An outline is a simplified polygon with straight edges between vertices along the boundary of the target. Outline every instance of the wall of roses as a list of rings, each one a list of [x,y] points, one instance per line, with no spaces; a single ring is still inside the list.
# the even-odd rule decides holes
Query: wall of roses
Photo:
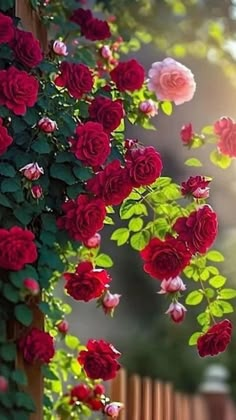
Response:
[[[85,419],[94,410],[116,420],[123,405],[109,400],[102,382],[113,379],[120,367],[120,352],[110,343],[93,337],[85,344],[70,333],[66,318],[72,308],[56,296],[55,291],[58,282],[62,283],[66,294],[78,302],[95,300],[105,316],[113,315],[121,296],[112,290],[112,280],[108,270],[114,262],[102,249],[101,231],[106,224],[114,225],[113,216],[117,213],[127,226],[114,230],[111,239],[121,246],[127,243],[139,253],[146,272],[157,282],[159,293],[167,296],[166,313],[174,323],[183,323],[187,309],[185,305],[200,305],[196,323],[198,327],[189,340],[191,345],[196,345],[200,356],[215,355],[225,350],[231,339],[232,325],[226,317],[234,308],[228,301],[236,296],[236,291],[225,286],[226,278],[219,272],[218,263],[224,259],[219,251],[211,249],[218,232],[217,215],[207,203],[211,179],[202,175],[191,177],[178,186],[170,177],[162,177],[163,162],[158,150],[151,146],[144,146],[141,139],[126,139],[126,123],[136,124],[147,129],[154,129],[150,120],[160,112],[171,115],[174,107],[192,99],[196,88],[194,76],[188,68],[171,58],[153,64],[148,74],[135,58],[120,57],[124,43],[113,18],[98,19],[93,11],[72,1],[66,2],[30,1],[51,36],[45,52],[31,32],[27,32],[14,11],[14,1],[0,1],[0,266],[1,273],[0,366],[0,419]],[[190,149],[213,143],[212,161],[222,168],[228,167],[236,154],[234,140],[235,122],[225,116],[198,135],[189,124],[181,129],[182,143]],[[31,388],[36,379],[38,394],[37,402]],[[187,292],[189,281],[195,281],[195,291]],[[197,166],[197,159],[190,158],[186,164]],[[45,381],[44,396],[41,391],[41,374]]]

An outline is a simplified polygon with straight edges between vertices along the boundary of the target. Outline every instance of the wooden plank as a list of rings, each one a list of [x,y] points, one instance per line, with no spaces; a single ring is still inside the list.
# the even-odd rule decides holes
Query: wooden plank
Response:
[[[116,377],[111,383],[110,397],[112,402],[113,401],[122,402],[124,405],[124,409],[120,411],[119,420],[126,420],[127,418],[126,414],[127,412],[127,406],[126,408],[127,400],[126,396],[127,392],[127,375],[125,369],[120,369]]]
[[[173,413],[174,405],[174,397],[173,393],[172,386],[170,383],[166,383],[164,386],[164,400],[165,412],[165,416],[164,420],[174,420],[174,411]]]
[[[141,380],[139,376],[137,375],[132,375],[129,380],[128,382],[127,413],[127,420],[142,420],[141,413]]]
[[[191,397],[186,395],[183,395],[182,401],[183,413],[182,420],[192,420],[191,399]],[[199,416],[199,419],[201,419],[203,418]]]
[[[174,420],[184,420],[183,417],[183,409],[182,394],[178,392],[175,392],[174,397]]]
[[[46,28],[42,23],[39,16],[36,11],[33,10],[30,4],[29,0],[15,0],[15,13],[17,17],[20,17],[24,29],[33,33],[35,37],[39,40],[42,47],[45,52],[47,49],[47,32]]]
[[[141,397],[142,405],[141,411],[142,413],[142,420],[149,420],[153,418],[152,415],[152,396],[153,398],[152,391],[152,380],[149,378],[143,378],[142,381],[142,399]]]
[[[164,415],[164,386],[161,382],[157,381],[154,382],[153,391],[153,420],[165,420]]]
[[[199,420],[199,418],[202,420],[209,420],[208,411],[207,407],[206,406],[205,401],[201,396],[197,395],[196,395],[192,398],[193,416],[193,420]]]

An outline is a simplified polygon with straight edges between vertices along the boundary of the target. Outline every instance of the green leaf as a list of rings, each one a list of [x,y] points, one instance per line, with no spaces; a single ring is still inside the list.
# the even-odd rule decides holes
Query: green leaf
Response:
[[[43,365],[41,367],[42,376],[43,374],[44,378],[46,378],[50,380],[58,380],[58,377],[53,371],[50,367],[51,366]]]
[[[203,334],[200,332],[196,332],[194,333],[193,333],[189,339],[188,345],[189,344],[191,346],[193,346],[197,344],[198,338]]]
[[[17,407],[22,407],[26,409],[31,412],[35,411],[35,405],[29,394],[27,394],[23,392],[17,392],[16,394],[15,401],[16,401],[15,403]]]
[[[224,155],[218,152],[218,150],[213,150],[210,155],[210,159],[213,164],[223,169],[227,169],[231,164],[232,160],[229,156]]]
[[[214,127],[212,126],[205,126],[201,131],[202,134],[210,135],[214,134]]]
[[[165,102],[161,102],[160,105],[161,109],[163,112],[164,113],[169,116],[172,114],[173,110],[173,106],[171,102],[169,101],[163,101]]]
[[[196,167],[201,167],[202,165],[201,161],[199,159],[195,158],[189,158],[191,159],[187,159],[184,163],[186,164],[184,165]]]
[[[14,343],[7,343],[0,346],[0,354],[1,358],[5,361],[11,361],[15,359],[16,357],[16,347]]]
[[[18,302],[20,298],[18,290],[9,283],[5,283],[3,287],[3,294],[5,298],[9,301],[14,303]]]
[[[221,300],[220,301],[219,299],[218,304],[221,308],[224,314],[231,313],[235,312],[234,311],[234,307],[229,302]]]
[[[117,245],[120,246],[126,243],[128,239],[130,234],[128,229],[126,228],[120,228],[116,230],[112,233],[111,240],[113,240],[117,241]]]
[[[13,213],[18,220],[25,226],[27,226],[31,221],[33,217],[32,207],[22,206],[17,208],[13,211]]]
[[[40,137],[34,141],[31,147],[31,149],[40,154],[47,154],[51,152],[52,147],[48,142],[47,136],[45,135]]]
[[[209,280],[209,283],[212,287],[219,288],[223,287],[226,281],[226,277],[219,275],[217,275],[215,276]]]
[[[189,293],[185,301],[187,305],[197,305],[201,303],[203,299],[203,293],[199,291],[196,290]]]
[[[0,205],[4,207],[11,208],[12,208],[12,205],[10,201],[6,196],[7,195],[4,195],[0,193]]]
[[[26,386],[27,384],[27,378],[25,372],[24,372],[21,370],[18,369],[14,371],[11,375],[12,380],[17,384],[20,385]]]
[[[5,162],[6,163],[0,163],[0,175],[2,175],[8,177],[14,177],[16,173],[16,171],[14,167],[10,164]]]
[[[20,180],[18,178],[14,178],[12,179],[4,179],[1,184],[1,189],[2,193],[10,192],[14,192],[18,191],[21,187]]]
[[[113,262],[110,256],[107,255],[102,253],[103,254],[99,254],[98,257],[96,257],[95,261],[96,265],[104,268],[109,268],[113,266]]]
[[[68,187],[67,188],[67,194],[69,198],[73,199],[77,198],[80,193],[85,191],[84,190],[83,185],[79,183],[77,183]]]
[[[145,248],[150,239],[150,233],[147,231],[142,231],[137,233],[136,233],[131,237],[130,242],[131,247],[136,250],[139,251]]]
[[[14,6],[15,1],[13,0],[0,0],[0,10],[4,12],[10,9],[11,8],[15,7]]]
[[[223,311],[221,306],[219,302],[220,301],[216,301],[212,302],[209,306],[209,309],[211,314],[216,317],[222,317],[224,312]]]
[[[33,317],[31,309],[26,305],[24,304],[19,304],[14,307],[14,314],[17,320],[21,323],[26,326],[28,326],[32,323]]]
[[[78,349],[80,343],[78,338],[75,336],[70,335],[66,335],[65,338],[65,343],[67,347],[73,350]]]
[[[224,261],[224,257],[220,252],[215,250],[213,250],[209,251],[206,255],[206,258],[211,261],[218,262],[222,262]]]
[[[52,164],[50,171],[51,176],[54,178],[64,181],[66,184],[71,185],[75,183],[77,181],[74,175],[70,166],[65,164]]]
[[[70,367],[71,367],[71,370],[74,375],[79,376],[81,374],[81,370],[82,370],[81,366],[76,359],[72,359]]]
[[[120,208],[120,217],[125,220],[131,218],[135,213],[134,205],[133,201],[130,201],[128,200],[124,202],[123,203]]]
[[[227,288],[220,290],[219,295],[219,297],[222,299],[224,299],[226,300],[236,298],[236,290],[234,289]]]
[[[137,232],[141,230],[143,226],[143,219],[139,217],[135,218],[134,218],[129,221],[129,230],[135,232]]]
[[[200,313],[197,317],[197,320],[200,325],[203,326],[208,325],[210,322],[210,317],[209,313],[205,312],[202,312],[204,313]]]

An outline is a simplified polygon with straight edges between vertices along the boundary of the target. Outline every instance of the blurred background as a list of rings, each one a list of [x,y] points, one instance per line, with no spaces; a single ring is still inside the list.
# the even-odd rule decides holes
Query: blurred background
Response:
[[[210,163],[207,148],[193,153],[204,163],[202,168],[187,168],[183,162],[194,155],[182,147],[179,133],[182,125],[191,122],[196,132],[204,126],[213,124],[215,120],[224,115],[236,118],[236,0],[97,0],[97,2],[86,2],[86,8],[98,5],[103,13],[107,12],[115,16],[124,39],[129,42],[131,49],[128,56],[138,59],[148,71],[152,63],[171,56],[189,67],[195,75],[197,90],[193,100],[189,103],[176,107],[172,116],[168,117],[160,113],[152,119],[157,131],[147,131],[137,127],[127,126],[127,138],[137,138],[146,144],[155,146],[162,156],[164,164],[164,175],[171,176],[177,182],[181,182],[191,175],[203,175],[212,176],[210,203],[219,216],[220,232],[216,246],[225,254],[225,263],[221,264],[222,274],[228,276],[230,284],[235,286],[236,220],[235,204],[236,200],[236,166],[232,165],[228,170],[217,169]],[[156,293],[159,289],[159,282],[145,275],[138,253],[132,250],[128,244],[118,248],[109,241],[113,228],[109,226],[103,231],[102,244],[102,251],[110,254],[114,261],[114,268],[110,270],[113,279],[111,291],[122,295],[122,299],[113,319],[105,316],[101,309],[96,309],[96,303],[75,303],[68,296],[68,301],[73,307],[73,316],[69,320],[71,333],[78,333],[83,342],[92,337],[109,339],[124,355],[121,363],[131,372],[173,382],[177,390],[193,392],[198,388],[207,365],[220,362],[230,369],[230,379],[233,395],[236,400],[236,372],[235,337],[226,353],[216,358],[199,359],[195,347],[188,347],[188,337],[197,329],[196,314],[194,307],[188,312],[184,323],[180,325],[173,325],[166,314],[167,302]],[[190,280],[184,279],[187,286],[191,290]],[[236,323],[236,316],[230,314],[230,318]]]

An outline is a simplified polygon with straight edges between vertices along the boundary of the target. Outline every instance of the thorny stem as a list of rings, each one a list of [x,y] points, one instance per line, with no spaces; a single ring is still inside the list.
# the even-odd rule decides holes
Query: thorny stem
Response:
[[[205,291],[205,287],[201,279],[198,281],[200,281],[201,287],[204,293],[204,295],[207,301],[209,310],[210,317],[211,317],[214,324],[216,324],[216,321],[212,313],[211,312],[210,307],[211,303],[210,299],[207,295]]]

